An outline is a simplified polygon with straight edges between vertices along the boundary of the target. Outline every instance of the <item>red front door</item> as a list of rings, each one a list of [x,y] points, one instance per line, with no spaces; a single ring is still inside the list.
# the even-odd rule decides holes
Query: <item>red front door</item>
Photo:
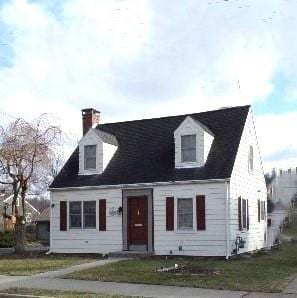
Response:
[[[128,200],[128,245],[147,245],[148,241],[148,203],[146,197],[129,197]]]

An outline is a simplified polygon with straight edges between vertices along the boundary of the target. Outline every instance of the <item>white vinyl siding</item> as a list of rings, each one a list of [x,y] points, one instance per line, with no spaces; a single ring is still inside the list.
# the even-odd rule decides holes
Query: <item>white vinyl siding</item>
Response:
[[[244,241],[246,241],[244,248],[239,249],[238,254],[263,248],[266,245],[264,240],[267,227],[266,221],[262,221],[258,222],[258,200],[265,201],[266,199],[266,187],[262,165],[262,163],[251,111],[250,111],[247,118],[237,153],[237,154],[230,181],[230,204],[229,208],[230,220],[230,240],[229,245],[230,249],[229,253],[234,253],[236,237],[242,237]],[[238,217],[238,196],[248,200],[249,208],[249,230],[245,229],[241,231],[239,230]],[[250,168],[251,154],[250,156],[251,146],[253,149],[253,174],[251,175]]]
[[[84,148],[84,168],[85,170],[89,170],[96,169],[96,145],[85,145]]]
[[[226,219],[225,215],[226,211],[226,183],[204,183],[200,184],[196,184],[159,186],[155,187],[153,192],[154,196],[154,249],[156,255],[171,255],[206,256],[226,256]],[[178,198],[192,198],[193,206],[193,229],[183,230],[178,229],[177,209],[178,207]],[[196,210],[196,195],[205,195],[205,213],[206,229],[197,231]],[[166,231],[166,197],[174,197],[174,231]]]
[[[122,250],[122,216],[117,214],[113,214],[109,211],[113,208],[118,209],[122,204],[122,189],[103,189],[101,190],[87,190],[65,191],[57,191],[51,192],[51,201],[54,206],[51,210],[51,251],[58,253],[107,253],[113,251],[118,251]],[[68,217],[67,225],[68,229],[67,231],[60,231],[60,201],[68,201],[68,209],[71,201],[81,202],[83,203],[87,201],[96,201],[96,210],[97,214],[96,219],[96,228],[78,229],[70,229],[70,218]],[[99,199],[106,199],[106,222],[107,230],[103,234],[99,230],[99,215],[98,217],[99,203]]]

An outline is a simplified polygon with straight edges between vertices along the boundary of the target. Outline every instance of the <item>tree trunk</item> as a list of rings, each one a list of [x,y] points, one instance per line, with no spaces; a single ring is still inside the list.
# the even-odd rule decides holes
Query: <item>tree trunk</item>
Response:
[[[25,249],[25,226],[23,216],[17,216],[16,218],[15,229],[15,233],[16,249],[15,247],[16,253],[23,253]]]

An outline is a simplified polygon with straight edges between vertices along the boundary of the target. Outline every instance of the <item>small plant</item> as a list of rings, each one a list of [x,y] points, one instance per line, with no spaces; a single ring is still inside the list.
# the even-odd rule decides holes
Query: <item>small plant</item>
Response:
[[[6,230],[4,231],[0,231],[0,248],[5,248],[14,247],[15,245],[15,240],[14,231],[10,230]]]

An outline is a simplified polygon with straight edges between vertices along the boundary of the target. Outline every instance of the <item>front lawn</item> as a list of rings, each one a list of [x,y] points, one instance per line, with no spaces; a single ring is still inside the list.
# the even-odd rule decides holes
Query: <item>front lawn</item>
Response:
[[[6,294],[11,294],[28,295],[29,298],[31,296],[29,295],[36,296],[56,297],[63,298],[82,298],[80,297],[87,298],[124,298],[128,296],[113,295],[101,294],[96,294],[77,292],[60,291],[56,290],[44,290],[38,289],[16,288],[11,288],[9,289],[0,291],[0,297],[4,296]]]
[[[167,285],[208,288],[216,289],[237,290],[267,292],[279,292],[284,289],[297,272],[297,244],[284,243],[280,249],[274,251],[269,254],[255,255],[249,258],[244,258],[229,260],[201,259],[195,258],[191,259],[174,257],[173,259],[158,258],[154,257],[149,259],[137,260],[127,260],[77,272],[67,275],[66,278],[107,281]],[[158,273],[156,268],[174,266],[174,264],[184,265],[188,263],[191,267],[203,269],[206,272],[216,272],[212,275],[206,274],[192,275],[188,273],[181,274],[165,273]]]
[[[87,257],[70,256],[60,255],[49,255],[40,254],[33,256],[26,255],[20,256],[16,255],[0,256],[0,275],[30,275],[53,270],[61,268],[79,264],[97,260],[95,258]]]

